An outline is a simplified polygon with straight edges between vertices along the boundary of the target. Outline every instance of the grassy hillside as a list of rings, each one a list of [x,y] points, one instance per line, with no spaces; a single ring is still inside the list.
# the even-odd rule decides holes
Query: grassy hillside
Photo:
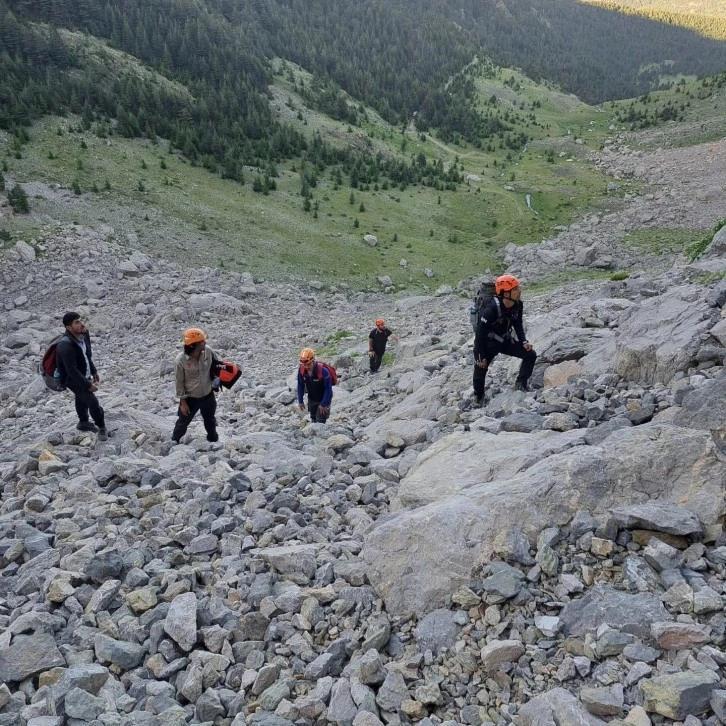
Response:
[[[438,191],[429,187],[385,188],[385,184],[352,190],[326,171],[313,187],[310,211],[303,210],[299,161],[278,164],[275,190],[265,194],[253,191],[252,182],[262,170],[246,166],[244,185],[217,176],[169,151],[168,143],[123,139],[95,127],[85,130],[79,118],[45,118],[30,129],[25,143],[10,134],[0,134],[0,155],[8,188],[19,181],[30,196],[30,215],[6,214],[1,223],[6,243],[43,236],[56,224],[76,223],[104,230],[123,244],[184,262],[251,271],[260,277],[317,279],[379,290],[378,275],[389,275],[396,285],[420,289],[458,281],[489,268],[495,270],[504,244],[537,242],[588,211],[617,204],[610,194],[605,201],[606,178],[588,161],[588,150],[599,148],[614,122],[624,131],[629,125],[614,120],[629,107],[624,103],[595,109],[562,92],[538,85],[517,72],[484,67],[476,79],[477,106],[483,115],[496,108],[509,122],[513,134],[524,130],[532,140],[517,154],[501,145],[488,149],[444,143],[412,129],[393,128],[370,109],[364,109],[364,120],[358,128],[334,121],[307,107],[297,91],[312,79],[301,69],[288,63],[288,71],[274,76],[273,105],[275,112],[308,136],[319,132],[329,143],[407,159],[421,157],[459,168],[465,180],[455,191]],[[691,93],[689,113],[707,124],[709,114],[724,116],[714,105],[714,97],[698,98],[699,83],[690,80],[678,89],[679,98]],[[377,235],[379,245],[370,248],[362,239],[365,234]],[[635,187],[625,183],[620,193],[638,193]],[[433,280],[426,275],[427,267],[435,271]],[[700,132],[716,136],[718,128]]]
[[[726,41],[726,0],[580,0],[584,3],[631,14],[636,14],[660,22],[691,29],[705,36]]]
[[[672,78],[668,80],[669,89],[643,95],[639,98],[603,105],[605,112],[612,115],[618,128],[622,131],[639,132],[635,143],[644,149],[662,146],[684,147],[719,139],[726,135],[726,71],[716,76],[696,81],[692,79]]]
[[[648,10],[677,12],[686,14],[719,17],[726,18],[726,0],[617,0],[620,5],[635,10]],[[592,4],[606,4],[613,0],[585,0]]]

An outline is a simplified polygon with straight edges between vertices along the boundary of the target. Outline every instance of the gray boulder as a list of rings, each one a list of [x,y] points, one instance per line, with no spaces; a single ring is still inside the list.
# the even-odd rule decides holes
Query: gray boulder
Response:
[[[495,468],[502,478],[474,483],[475,472],[486,469],[486,454],[472,445],[472,433],[454,434],[438,442],[416,467],[416,486],[400,485],[404,501],[429,500],[429,505],[401,512],[376,523],[366,534],[362,556],[367,563],[369,580],[386,602],[388,612],[424,614],[443,604],[445,598],[469,580],[473,567],[490,559],[502,534],[516,525],[533,540],[543,528],[567,523],[579,508],[598,513],[626,504],[645,503],[656,496],[662,501],[676,501],[695,513],[706,524],[715,522],[724,510],[723,489],[724,467],[710,434],[663,424],[647,424],[614,432],[607,438],[607,447],[579,446],[539,460],[535,449],[529,462],[519,464],[519,471],[505,478],[501,476],[505,462]],[[458,487],[460,471],[470,485]],[[500,438],[498,444],[505,448],[506,439]],[[432,482],[446,482],[436,487]],[[429,492],[422,492],[425,482]]]
[[[726,442],[726,375],[722,374],[715,378],[710,380],[686,395],[679,410],[674,417],[673,423],[695,429],[711,431],[723,446]]]
[[[676,372],[688,370],[699,335],[707,331],[710,324],[707,320],[705,303],[697,304],[701,296],[701,289],[692,285],[670,289],[668,296],[658,296],[646,299],[623,313],[620,322],[620,336],[617,342],[615,371],[625,379],[649,384],[669,382]]]
[[[197,601],[195,593],[183,593],[172,600],[164,624],[164,630],[183,650],[190,651],[196,643],[197,637]]]
[[[505,640],[501,641],[495,640],[486,645],[481,651],[480,656],[485,673],[492,673],[498,670],[502,664],[510,662],[516,662],[525,652],[525,646],[520,641],[514,640]]]
[[[617,590],[607,585],[597,584],[582,597],[569,603],[563,609],[560,615],[564,632],[569,635],[581,636],[590,631],[594,631],[603,624],[643,638],[650,637],[651,623],[669,620],[670,616],[661,601],[656,597],[648,593],[632,594]]]
[[[49,634],[36,634],[32,635],[16,635],[9,646],[0,649],[0,682],[8,683],[21,681],[37,673],[59,666],[65,666],[66,662],[56,645],[54,637]]]
[[[696,671],[686,671],[669,675],[661,676],[641,681],[640,686],[644,701],[644,706],[647,711],[657,713],[669,718],[681,720],[690,714],[700,713],[707,708],[712,694],[718,687],[720,680],[718,674],[706,669]]]
[[[721,258],[726,257],[726,227],[722,227],[714,236],[711,242],[702,257],[704,259]]]
[[[629,529],[643,529],[662,532],[675,535],[685,535],[702,534],[703,528],[697,516],[692,512],[671,502],[651,501],[640,504],[614,509],[612,515],[620,526]]]
[[[399,496],[404,505],[418,506],[443,500],[483,482],[495,481],[527,469],[550,456],[581,444],[586,434],[584,431],[574,431],[559,435],[552,431],[539,431],[533,434],[511,432],[496,435],[480,431],[473,431],[465,435],[457,434],[444,437],[426,449],[418,458],[400,485]]]
[[[605,726],[605,722],[595,716],[590,714],[575,696],[563,688],[555,688],[528,701],[519,711],[519,717],[518,726]]]
[[[16,241],[15,248],[16,252],[18,253],[24,262],[34,262],[36,259],[36,253],[35,248],[30,245],[22,240]]]
[[[454,613],[449,610],[437,609],[425,616],[414,630],[420,651],[430,650],[437,654],[442,648],[451,648],[456,640],[459,629],[454,619]]]

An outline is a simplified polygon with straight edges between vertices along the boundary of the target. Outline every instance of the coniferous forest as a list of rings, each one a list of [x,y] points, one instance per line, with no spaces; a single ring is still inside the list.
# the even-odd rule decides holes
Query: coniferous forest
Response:
[[[112,125],[121,136],[164,137],[187,158],[229,178],[243,181],[243,167],[250,164],[269,169],[265,185],[273,175],[276,161],[302,156],[316,169],[338,164],[360,184],[386,178],[397,184],[425,183],[445,188],[458,182],[456,171],[418,161],[365,156],[352,149],[333,148],[320,138],[309,139],[271,114],[268,95],[274,57],[291,60],[313,73],[314,81],[305,91],[306,102],[329,115],[355,125],[362,110],[349,102],[342,90],[374,109],[392,124],[414,124],[420,131],[481,146],[495,138],[515,149],[528,140],[510,136],[506,118],[493,112],[482,114],[474,102],[473,74],[485,72],[486,64],[471,64],[474,59],[490,58],[497,64],[518,67],[535,79],[547,79],[591,103],[636,96],[655,88],[661,73],[708,76],[726,68],[726,45],[688,30],[568,0],[307,0],[95,0],[0,0],[0,127],[16,131],[44,114],[80,114],[84,127],[102,133]],[[109,72],[110,63],[90,62],[75,39],[85,36],[98,38],[112,50],[130,54],[170,83],[153,82],[141,74]]]

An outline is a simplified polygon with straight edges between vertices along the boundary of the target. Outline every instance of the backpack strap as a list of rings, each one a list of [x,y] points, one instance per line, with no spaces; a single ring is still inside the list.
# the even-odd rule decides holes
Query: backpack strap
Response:
[[[497,308],[498,317],[500,318],[502,317],[501,302],[499,296],[495,295],[493,299]]]
[[[310,377],[311,381],[316,380],[316,372],[317,370],[319,380],[323,380],[322,368],[323,364],[317,360],[315,366],[311,372]],[[299,374],[304,377],[306,372],[305,366],[300,365],[299,370]]]

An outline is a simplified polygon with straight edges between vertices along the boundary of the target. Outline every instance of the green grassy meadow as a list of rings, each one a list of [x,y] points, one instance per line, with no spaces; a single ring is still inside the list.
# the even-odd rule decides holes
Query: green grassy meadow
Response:
[[[2,225],[8,240],[39,238],[61,225],[72,223],[105,230],[121,244],[189,265],[204,265],[251,272],[259,279],[316,279],[332,284],[344,282],[358,289],[379,289],[378,276],[388,275],[397,287],[428,289],[457,282],[488,269],[495,270],[504,245],[538,242],[591,210],[618,203],[611,194],[606,198],[607,179],[587,157],[609,137],[616,107],[593,108],[562,92],[535,83],[515,71],[503,70],[476,80],[482,112],[506,113],[513,132],[522,131],[532,140],[517,153],[497,145],[487,149],[444,142],[410,128],[393,128],[368,108],[359,127],[336,122],[307,107],[295,90],[296,82],[310,80],[298,67],[275,76],[273,104],[281,116],[307,134],[319,132],[330,142],[408,158],[423,153],[429,161],[441,159],[446,167],[455,165],[466,180],[453,191],[440,191],[422,186],[358,189],[336,184],[331,169],[322,173],[313,192],[313,210],[304,212],[298,161],[278,164],[275,190],[266,195],[252,191],[252,182],[261,170],[248,168],[243,185],[224,179],[186,161],[163,141],[131,140],[112,135],[105,139],[82,129],[77,118],[45,118],[28,129],[30,142],[20,145],[12,135],[0,133],[0,156],[6,179],[29,185],[31,214],[6,216]],[[374,234],[379,243],[371,248],[362,237]],[[619,193],[633,192],[636,188],[625,183]]]

